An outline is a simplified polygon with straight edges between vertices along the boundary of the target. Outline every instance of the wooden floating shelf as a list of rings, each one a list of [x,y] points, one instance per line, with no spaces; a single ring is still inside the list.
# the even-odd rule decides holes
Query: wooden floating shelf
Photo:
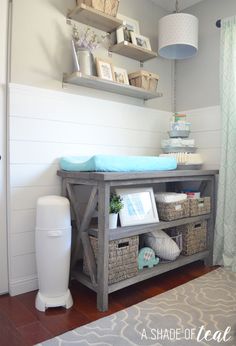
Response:
[[[188,264],[192,263],[196,261],[206,259],[209,255],[209,251],[207,250],[188,256],[180,256],[174,261],[166,263],[160,263],[152,268],[145,268],[139,271],[137,275],[131,278],[109,285],[108,292],[111,293],[118,290],[129,286],[139,282],[153,277]],[[89,277],[83,273],[82,265],[78,264],[75,268],[72,275],[75,279],[96,292],[97,292],[97,285],[93,285]]]
[[[161,230],[173,227],[184,225],[191,223],[201,222],[210,219],[211,214],[206,214],[201,216],[191,217],[185,218],[167,222],[168,221],[161,221],[157,223],[150,224],[138,225],[126,227],[117,227],[119,228],[109,230],[109,241],[116,240],[120,239],[137,235],[143,234],[154,231],[159,229]],[[90,229],[89,230],[89,234],[94,236],[97,237],[98,233],[98,229],[94,228]]]
[[[83,75],[79,72],[75,72],[70,75],[64,74],[63,78],[63,82],[79,86],[91,88],[108,92],[122,95],[141,99],[146,100],[154,99],[155,98],[161,97],[164,95],[161,93],[151,92],[140,88],[128,85],[118,83],[110,81],[93,76],[87,76]]]
[[[145,62],[146,61],[157,57],[157,53],[154,52],[143,48],[128,42],[129,41],[126,41],[119,43],[111,47],[110,50],[111,52],[124,56],[137,60],[141,62]]]
[[[103,31],[110,33],[114,31],[118,28],[123,25],[123,21],[118,19],[118,18],[111,16],[108,15],[100,11],[96,10],[91,7],[84,5],[86,4],[82,4],[78,6],[77,6],[71,11],[69,12],[68,17],[68,18],[79,22],[96,28]]]

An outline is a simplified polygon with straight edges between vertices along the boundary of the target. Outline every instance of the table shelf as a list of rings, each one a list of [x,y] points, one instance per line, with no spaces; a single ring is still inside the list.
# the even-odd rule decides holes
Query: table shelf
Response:
[[[165,229],[179,226],[184,225],[191,223],[201,222],[206,220],[210,220],[211,214],[206,214],[201,216],[191,217],[185,218],[167,222],[168,221],[161,221],[157,223],[147,224],[141,225],[137,225],[126,227],[119,227],[115,229],[110,229],[109,232],[109,241],[116,240],[124,238],[143,234],[157,230],[161,230]],[[96,228],[90,228],[88,231],[89,234],[96,237],[98,236],[98,229]]]
[[[131,278],[117,282],[108,286],[108,293],[111,293],[139,282],[153,277],[188,264],[192,263],[196,261],[206,259],[209,255],[209,251],[207,250],[195,254],[190,256],[180,256],[174,261],[169,262],[165,263],[160,263],[152,268],[145,268],[139,271],[137,275]],[[72,275],[74,279],[75,279],[94,291],[97,292],[97,285],[93,285],[90,279],[87,275],[83,273],[82,265],[80,262],[75,268]]]

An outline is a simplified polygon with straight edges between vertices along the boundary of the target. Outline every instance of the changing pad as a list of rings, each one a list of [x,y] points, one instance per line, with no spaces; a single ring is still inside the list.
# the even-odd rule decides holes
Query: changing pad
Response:
[[[177,163],[175,158],[171,157],[164,157],[132,156],[122,156],[100,155],[96,155],[91,157],[84,157],[80,156],[74,157],[65,157],[61,158],[60,163],[60,168],[67,171],[96,172],[131,172],[150,171],[154,171],[173,170],[177,168]]]

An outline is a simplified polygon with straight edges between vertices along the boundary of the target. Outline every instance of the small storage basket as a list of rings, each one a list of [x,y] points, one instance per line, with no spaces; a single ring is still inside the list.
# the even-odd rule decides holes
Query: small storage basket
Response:
[[[118,10],[119,4],[119,0],[77,0],[77,5],[79,5],[84,4],[97,10],[107,14],[111,16],[116,17]]]
[[[170,232],[169,234],[172,240],[174,240],[177,245],[182,253],[183,247],[182,233],[180,231],[176,230],[175,232]]]
[[[189,204],[190,216],[196,216],[210,213],[211,211],[211,198],[209,197],[203,197],[205,198],[193,199],[189,199]]]
[[[193,223],[177,227],[176,226],[177,231],[182,233],[182,254],[188,256],[203,251],[207,249],[207,221],[205,221],[201,222]]]
[[[110,284],[118,282],[129,278],[137,275],[138,271],[138,259],[139,237],[137,236],[111,241],[109,243],[108,277],[108,283]],[[98,242],[97,238],[90,236],[90,240],[94,255],[97,261],[98,246]],[[88,269],[87,264],[85,258],[84,259],[83,271],[88,275]]]
[[[146,90],[156,92],[159,78],[159,76],[153,73],[146,71],[141,70],[130,74],[129,75],[130,84],[133,86],[145,89]]]
[[[170,203],[166,203],[158,202],[157,203],[158,214],[160,219],[166,221],[170,221],[182,218],[188,217],[189,215],[189,200],[187,199],[182,201]]]

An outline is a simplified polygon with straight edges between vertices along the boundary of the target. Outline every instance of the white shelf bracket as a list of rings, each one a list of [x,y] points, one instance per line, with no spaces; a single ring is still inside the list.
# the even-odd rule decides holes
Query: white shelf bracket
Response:
[[[68,25],[72,25],[72,20],[71,19],[67,17],[66,20],[66,24]]]

